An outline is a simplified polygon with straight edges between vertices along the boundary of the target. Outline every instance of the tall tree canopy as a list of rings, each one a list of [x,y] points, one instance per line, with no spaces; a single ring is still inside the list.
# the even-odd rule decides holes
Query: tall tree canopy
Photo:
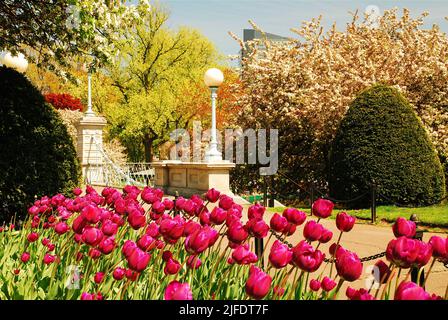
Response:
[[[122,96],[121,103],[109,106],[105,112],[112,127],[111,132],[120,138],[128,148],[130,156],[133,160],[139,160],[152,161],[154,153],[153,149],[169,139],[169,133],[178,128],[186,128],[193,118],[198,115],[198,109],[192,108],[190,99],[186,93],[186,88],[195,87],[203,78],[203,74],[207,68],[216,65],[219,61],[219,57],[212,43],[197,31],[186,27],[182,27],[176,31],[168,28],[166,24],[169,14],[164,8],[153,6],[142,18],[142,23],[124,31],[116,45],[120,52],[113,64],[108,70],[114,86],[120,91]]]

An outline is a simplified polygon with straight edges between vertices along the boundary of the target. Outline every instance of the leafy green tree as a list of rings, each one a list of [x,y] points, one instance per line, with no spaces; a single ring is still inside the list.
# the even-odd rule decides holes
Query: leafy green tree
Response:
[[[195,86],[202,81],[204,71],[218,62],[219,57],[212,43],[197,31],[183,26],[177,30],[171,30],[165,25],[169,16],[166,10],[157,6],[152,6],[151,10],[144,15],[140,24],[124,31],[122,35],[122,40],[116,43],[120,53],[108,70],[114,86],[120,91],[122,97],[121,103],[106,106],[104,112],[112,126],[110,133],[118,137],[128,149],[130,160],[139,161],[143,159],[148,162],[152,161],[154,154],[154,149],[169,139],[169,133],[176,129],[186,128],[191,121],[199,112],[185,102],[185,88]]]

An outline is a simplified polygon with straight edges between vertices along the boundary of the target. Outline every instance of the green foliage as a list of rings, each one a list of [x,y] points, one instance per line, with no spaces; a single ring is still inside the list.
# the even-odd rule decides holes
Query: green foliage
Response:
[[[79,176],[79,168],[75,149],[66,128],[56,112],[50,105],[46,104],[42,95],[24,76],[9,68],[0,67],[0,144],[2,148],[0,155],[0,220],[8,220],[15,215],[21,219],[26,212],[26,207],[35,200],[35,196],[39,197],[45,194],[52,194],[60,192],[68,193],[78,182]]]
[[[202,81],[206,68],[214,65],[219,58],[211,42],[197,31],[184,27],[177,30],[170,29],[165,25],[169,15],[164,9],[154,5],[151,9],[142,16],[141,24],[131,29],[123,30],[122,41],[115,43],[121,53],[108,70],[113,82],[113,86],[119,89],[122,98],[120,103],[108,105],[103,111],[112,127],[109,132],[114,137],[118,137],[126,147],[131,161],[141,161],[143,154],[146,161],[151,161],[154,154],[153,149],[169,139],[169,133],[176,129],[186,128],[195,115],[196,111],[186,107],[183,101],[188,88]]]
[[[421,122],[416,115],[408,102],[396,89],[382,85],[376,85],[364,91],[353,101],[346,116],[342,121],[334,140],[330,154],[330,195],[339,199],[351,199],[369,191],[371,182],[375,181],[379,188],[379,192],[391,200],[382,203],[391,203],[410,204],[419,206],[431,204],[441,200],[444,196],[445,190],[445,183],[443,170],[434,148]],[[354,205],[361,206],[368,206],[370,197],[365,197]]]

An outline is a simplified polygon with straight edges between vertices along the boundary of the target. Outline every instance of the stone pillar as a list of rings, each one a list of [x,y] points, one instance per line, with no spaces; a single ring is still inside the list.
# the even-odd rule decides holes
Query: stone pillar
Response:
[[[183,162],[176,160],[169,160],[152,163],[155,170],[155,187],[163,189],[166,194],[173,195],[177,193],[185,197],[189,197],[195,194],[201,195],[211,188],[214,188],[223,193],[233,197],[235,202],[239,204],[245,204],[249,203],[240,197],[233,194],[230,189],[229,176],[230,170],[234,168],[235,164],[227,161],[213,162]]]
[[[77,155],[82,167],[82,172],[84,181],[90,184],[104,184],[103,166],[102,166],[104,159],[101,151],[103,142],[103,129],[108,122],[102,117],[94,115],[85,115],[79,122],[77,125],[78,136],[77,134]]]

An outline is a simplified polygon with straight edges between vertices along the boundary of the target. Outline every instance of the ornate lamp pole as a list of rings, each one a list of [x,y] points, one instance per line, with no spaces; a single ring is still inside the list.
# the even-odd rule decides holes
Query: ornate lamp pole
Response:
[[[213,68],[206,71],[204,76],[204,80],[205,84],[209,87],[211,91],[212,113],[212,123],[210,144],[208,149],[205,154],[205,160],[208,162],[213,162],[222,161],[222,154],[218,151],[218,147],[216,127],[216,109],[217,91],[219,87],[224,81],[224,75],[219,69]]]
[[[91,92],[91,73],[89,69],[88,74],[88,108],[86,112],[86,115],[89,116],[95,116],[95,114],[92,109]]]

